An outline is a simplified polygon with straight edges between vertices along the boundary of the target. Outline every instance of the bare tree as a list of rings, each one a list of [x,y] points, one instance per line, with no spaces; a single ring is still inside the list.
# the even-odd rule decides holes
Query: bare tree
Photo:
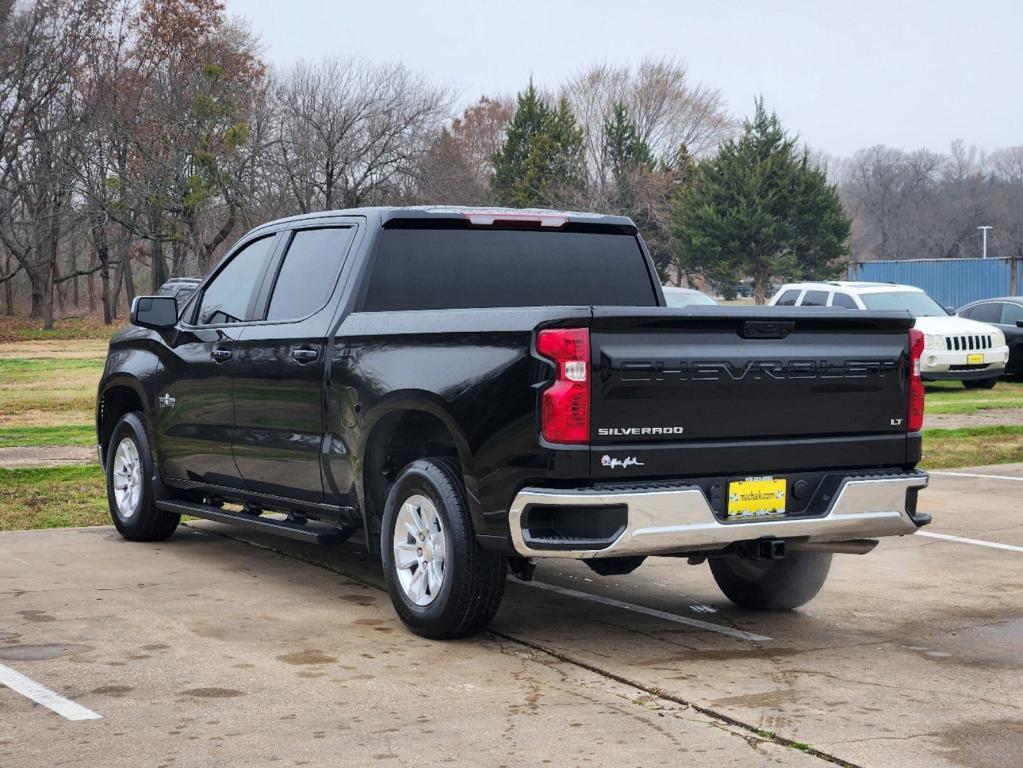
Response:
[[[1023,259],[1023,146],[1017,146],[992,152],[988,159],[992,175],[992,193],[994,198],[991,213],[992,222],[998,226],[997,231],[992,233],[994,242],[1004,248],[1005,254]]]
[[[859,257],[889,259],[908,258],[922,246],[908,223],[917,217],[930,195],[942,163],[940,156],[924,150],[908,153],[882,146],[875,146],[856,153],[847,166],[847,176],[840,188],[855,224],[852,239],[853,253]]]
[[[985,223],[994,227],[988,250],[995,254],[1023,256],[1023,148],[1009,148],[988,154],[957,139],[946,155],[923,150],[909,152],[881,146],[862,150],[841,165],[840,192],[854,223],[851,242],[854,259],[950,258],[976,256],[980,253],[978,226]]]
[[[315,64],[300,62],[278,77],[276,93],[281,106],[275,145],[276,168],[284,180],[299,211],[304,212],[393,200],[401,186],[417,173],[419,162],[449,115],[453,95],[446,89],[434,86],[399,63],[379,65],[351,59],[331,59]]]
[[[728,115],[720,91],[691,81],[685,64],[675,59],[644,59],[636,68],[601,64],[590,67],[563,84],[561,92],[569,101],[578,122],[585,129],[587,162],[592,178],[591,187],[599,194],[611,184],[611,174],[604,152],[606,142],[605,127],[616,106],[622,104],[635,124],[638,136],[650,149],[657,160],[671,164],[683,146],[690,156],[699,158],[714,150],[719,143],[734,132],[737,123]]]
[[[113,89],[119,94],[111,105],[110,142],[122,149],[115,159],[114,185],[117,200],[107,208],[109,215],[149,243],[150,283],[153,291],[172,274],[180,274],[191,257],[199,271],[207,270],[215,252],[237,228],[239,206],[237,188],[246,158],[241,148],[248,140],[247,115],[253,88],[263,76],[263,66],[254,53],[255,43],[248,30],[225,22],[222,5],[215,0],[144,0],[134,23],[134,37],[125,67],[120,70]],[[169,248],[171,264],[165,260]]]
[[[31,288],[31,316],[43,319],[43,328],[52,328],[54,293],[63,228],[72,205],[72,165],[81,147],[83,121],[73,75],[83,64],[87,44],[107,20],[110,4],[98,1],[75,3],[37,3],[15,12],[2,29],[11,39],[15,62],[5,60],[0,95],[0,184],[10,213],[0,221],[0,239],[28,277]]]
[[[491,178],[493,174],[492,159],[501,147],[506,129],[515,111],[514,101],[508,98],[496,99],[483,97],[466,109],[436,136],[422,159],[417,175],[419,183],[414,197],[422,203],[444,203],[474,205],[492,204]]]

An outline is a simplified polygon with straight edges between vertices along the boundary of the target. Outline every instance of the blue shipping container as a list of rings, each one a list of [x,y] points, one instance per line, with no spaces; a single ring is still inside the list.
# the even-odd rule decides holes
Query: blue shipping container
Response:
[[[975,300],[1000,296],[1017,295],[1019,270],[1021,266],[1019,260],[1003,258],[968,258],[964,259],[934,259],[887,261],[864,261],[851,264],[848,271],[850,280],[899,283],[921,288],[944,306],[958,307]]]

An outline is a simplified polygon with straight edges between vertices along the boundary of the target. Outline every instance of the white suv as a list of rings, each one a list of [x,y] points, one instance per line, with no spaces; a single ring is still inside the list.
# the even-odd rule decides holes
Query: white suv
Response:
[[[992,388],[1004,371],[1009,354],[1002,331],[990,325],[951,315],[922,290],[913,286],[883,283],[834,281],[794,283],[783,285],[768,303],[773,306],[836,307],[851,309],[890,310],[906,310],[916,317],[916,327],[925,334],[925,352],[920,362],[923,380],[961,380],[967,388]]]

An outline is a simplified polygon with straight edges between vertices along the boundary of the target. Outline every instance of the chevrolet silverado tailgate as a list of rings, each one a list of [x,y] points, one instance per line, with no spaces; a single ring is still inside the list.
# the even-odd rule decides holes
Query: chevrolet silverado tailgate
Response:
[[[907,314],[782,308],[713,308],[695,310],[595,308],[590,334],[592,370],[590,431],[595,476],[650,475],[700,473],[706,464],[720,471],[767,471],[813,467],[899,464],[906,460],[908,330],[914,321]],[[623,474],[620,463],[632,456],[635,468]]]

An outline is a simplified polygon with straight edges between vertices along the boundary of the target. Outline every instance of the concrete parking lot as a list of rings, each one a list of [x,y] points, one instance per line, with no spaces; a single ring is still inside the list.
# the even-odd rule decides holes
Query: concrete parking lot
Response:
[[[355,544],[318,551],[205,523],[191,523],[161,545],[123,543],[111,528],[0,533],[0,673],[7,685],[24,688],[26,679],[53,692],[54,712],[13,689],[0,687],[0,767],[40,766],[399,765],[720,765],[1019,766],[1023,738],[1023,464],[935,473],[920,505],[936,519],[922,535],[884,542],[868,556],[837,556],[828,585],[806,609],[787,615],[762,615],[735,609],[718,593],[706,566],[691,567],[676,559],[653,558],[631,576],[600,578],[583,565],[558,561],[541,565],[532,584],[512,582],[492,630],[471,641],[436,644],[405,632],[390,609],[378,565]]]

